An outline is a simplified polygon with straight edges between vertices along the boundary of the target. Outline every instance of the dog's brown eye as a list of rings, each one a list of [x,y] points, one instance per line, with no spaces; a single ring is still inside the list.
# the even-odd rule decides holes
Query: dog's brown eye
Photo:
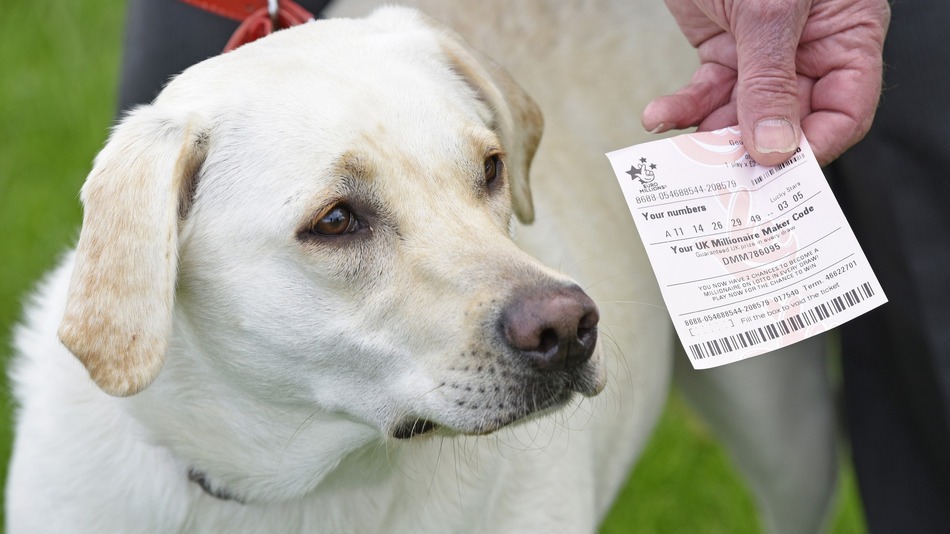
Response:
[[[354,231],[357,227],[357,220],[346,206],[336,206],[320,218],[315,220],[311,227],[311,232],[321,235],[332,236],[340,235]]]
[[[485,182],[486,186],[491,186],[503,172],[503,163],[500,157],[496,154],[485,159],[484,166]]]

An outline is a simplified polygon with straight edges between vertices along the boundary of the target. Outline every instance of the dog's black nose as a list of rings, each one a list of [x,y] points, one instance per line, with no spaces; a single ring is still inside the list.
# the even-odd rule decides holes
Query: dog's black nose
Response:
[[[501,315],[501,326],[507,343],[525,357],[536,368],[543,371],[571,369],[585,362],[591,357],[596,343],[599,312],[594,302],[578,286],[571,286],[522,291],[505,306]]]

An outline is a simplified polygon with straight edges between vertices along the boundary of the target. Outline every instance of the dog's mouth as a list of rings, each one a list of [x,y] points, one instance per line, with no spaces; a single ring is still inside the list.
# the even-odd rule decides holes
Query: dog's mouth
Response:
[[[486,435],[497,431],[507,426],[546,415],[561,408],[574,398],[574,391],[564,390],[556,393],[521,401],[508,403],[485,400],[482,405],[470,404],[468,415],[449,423],[440,423],[424,417],[406,417],[392,428],[391,436],[396,439],[405,440],[433,434],[442,429],[446,435]]]
[[[431,433],[439,429],[440,425],[427,419],[419,418],[407,418],[397,425],[392,431],[392,436],[397,439],[407,439]]]

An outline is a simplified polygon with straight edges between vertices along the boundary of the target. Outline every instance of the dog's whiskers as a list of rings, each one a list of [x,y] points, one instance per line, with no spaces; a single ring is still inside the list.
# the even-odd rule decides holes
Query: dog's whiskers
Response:
[[[593,405],[594,400],[591,398],[583,398],[574,404],[573,408],[569,413],[562,411],[557,412],[558,423],[567,431],[572,432],[585,429],[593,419],[595,411]],[[587,418],[577,427],[572,427],[571,421],[575,420],[584,408],[585,405],[591,409],[586,410]]]
[[[446,386],[446,382],[441,382],[440,384],[426,391],[421,393],[413,398],[413,400],[418,400]]]
[[[437,474],[441,464],[441,460],[445,438],[440,436],[439,441],[439,445],[435,461],[432,470],[432,474],[429,481],[423,503],[423,510],[428,502],[429,496],[431,495]]]
[[[464,512],[464,502],[462,498],[461,481],[461,474],[459,469],[458,448],[459,443],[457,439],[453,443],[453,455],[455,467],[455,474],[458,503],[459,509]]]
[[[603,305],[604,304],[624,304],[637,305],[654,308],[662,310],[667,311],[667,307],[665,306],[643,301],[621,300],[602,300],[598,302]]]
[[[616,340],[608,324],[601,324],[600,329],[600,334],[601,338],[608,342],[603,345],[605,351],[609,349],[610,353],[615,356],[614,360],[621,363],[626,382],[633,381],[633,375],[629,366],[629,362],[622,348]],[[613,387],[614,380],[611,380],[610,377],[616,377],[612,368],[607,366],[608,379],[606,387],[609,389]]]
[[[301,421],[287,441],[278,459],[277,468],[279,469],[290,447],[294,440],[301,432],[314,418],[321,410],[315,410]]]

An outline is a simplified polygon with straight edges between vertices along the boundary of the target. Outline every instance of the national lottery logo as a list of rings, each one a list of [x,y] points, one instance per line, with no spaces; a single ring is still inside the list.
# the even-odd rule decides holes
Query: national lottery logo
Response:
[[[641,186],[641,193],[656,191],[666,189],[666,185],[661,185],[656,182],[657,176],[656,172],[658,168],[657,164],[649,161],[646,157],[641,157],[638,163],[632,164],[630,170],[625,172],[630,175],[632,180],[638,180]]]

